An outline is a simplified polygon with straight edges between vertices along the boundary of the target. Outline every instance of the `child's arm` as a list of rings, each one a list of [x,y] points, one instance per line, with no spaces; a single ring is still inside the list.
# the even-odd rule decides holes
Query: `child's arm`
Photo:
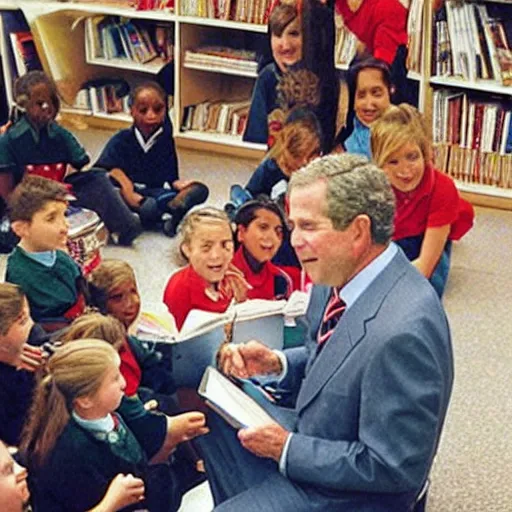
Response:
[[[98,505],[87,512],[115,512],[125,507],[144,500],[145,496],[145,489],[143,480],[130,474],[126,475],[118,474],[112,481],[109,486],[104,497]]]
[[[419,257],[412,262],[416,267],[425,277],[430,278],[442,254],[452,225],[448,224],[440,227],[431,227],[426,229],[424,238],[422,244]]]
[[[124,172],[121,168],[114,168],[108,173],[110,177],[117,181],[119,183],[121,190],[121,194],[123,198],[129,206],[135,208],[139,207],[141,202],[144,198],[143,196],[135,191],[133,183]]]

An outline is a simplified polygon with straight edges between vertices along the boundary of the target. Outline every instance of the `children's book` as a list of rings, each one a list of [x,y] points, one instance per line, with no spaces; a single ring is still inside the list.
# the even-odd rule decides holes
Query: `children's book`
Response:
[[[199,395],[203,397],[207,405],[221,416],[232,426],[236,429],[262,426],[271,423],[277,422],[288,430],[293,430],[296,420],[296,415],[293,409],[285,409],[274,404],[268,397],[265,391],[258,385],[248,380],[228,378],[210,365],[205,370],[198,389]]]
[[[226,337],[225,326],[232,327],[231,339],[233,343],[243,343],[252,340],[258,340],[273,349],[283,349],[285,324],[289,326],[290,320],[304,315],[307,308],[309,295],[304,292],[295,291],[288,300],[278,301],[255,299],[232,305],[225,313],[217,313],[195,310],[190,311],[179,334],[165,328],[153,318],[153,324],[142,314],[143,323],[138,326],[136,334],[140,339],[157,341],[158,350],[169,355],[173,365],[173,376],[178,387],[197,387],[206,368],[214,362],[217,351]]]

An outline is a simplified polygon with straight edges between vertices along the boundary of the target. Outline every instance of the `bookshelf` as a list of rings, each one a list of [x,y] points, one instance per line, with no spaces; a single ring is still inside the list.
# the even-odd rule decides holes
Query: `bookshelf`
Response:
[[[512,45],[512,6],[509,2],[487,1],[482,0],[461,3],[448,0],[435,8],[429,1],[426,29],[427,34],[431,39],[430,51],[424,56],[430,63],[427,70],[428,84],[425,95],[426,109],[432,116],[433,138],[435,145],[436,165],[455,179],[462,194],[474,204],[499,208],[512,209],[512,74]]]
[[[235,154],[261,160],[266,150],[265,145],[244,143],[241,139],[241,134],[225,127],[228,133],[219,133],[216,129],[204,132],[196,129],[180,130],[186,109],[193,105],[209,102],[236,102],[249,101],[257,75],[256,50],[266,39],[267,27],[262,23],[247,23],[249,2],[245,1],[245,9],[229,15],[232,19],[218,19],[191,15],[190,6],[188,15],[160,10],[138,10],[119,0],[113,3],[87,0],[69,2],[29,0],[0,0],[0,9],[18,9],[28,21],[44,68],[55,79],[64,102],[61,110],[63,119],[80,116],[90,126],[113,128],[125,127],[132,121],[125,106],[118,112],[109,112],[105,105],[105,91],[93,89],[85,95],[80,89],[83,84],[101,80],[125,80],[131,88],[144,81],[154,79],[168,62],[159,57],[146,60],[133,58],[132,52],[124,48],[123,30],[118,28],[128,23],[137,27],[140,32],[147,29],[150,40],[155,41],[154,26],[165,27],[173,39],[172,59],[174,66],[170,89],[174,91],[172,114],[176,143],[181,146]],[[185,59],[186,51],[194,52],[207,44],[224,46],[254,51],[254,63],[240,66],[230,60],[223,63],[200,60],[201,54]],[[4,53],[0,45],[0,54],[5,67]],[[12,83],[12,79],[4,76],[5,83]],[[251,20],[257,19],[257,13],[253,11]],[[79,106],[75,100],[79,97],[83,98]],[[185,5],[183,0],[176,10]],[[7,71],[13,67],[10,62]]]

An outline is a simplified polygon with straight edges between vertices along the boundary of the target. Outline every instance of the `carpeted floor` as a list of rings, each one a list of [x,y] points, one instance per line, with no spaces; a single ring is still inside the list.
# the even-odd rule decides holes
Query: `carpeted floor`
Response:
[[[512,347],[509,337],[512,330],[512,315],[509,308],[512,303],[510,252],[512,245],[512,212],[477,208],[477,222],[472,231],[453,248],[452,268],[444,302],[451,324],[455,357],[456,379],[444,434],[432,474],[432,482],[428,506],[428,512],[512,512],[512,487],[507,473],[512,466],[512,399],[509,394],[512,389]],[[157,233],[144,233],[132,248],[106,247],[103,256],[126,259],[135,268],[145,308],[159,307],[167,276],[175,268],[174,257],[176,241]],[[187,151],[180,151],[181,177],[201,179],[210,187],[210,204],[221,206],[227,198],[231,183],[245,184],[256,162]],[[180,512],[201,512],[211,510],[211,500],[206,483],[187,495]],[[90,131],[76,133],[94,156],[109,136],[108,132]],[[5,255],[0,260],[0,270],[3,274]]]

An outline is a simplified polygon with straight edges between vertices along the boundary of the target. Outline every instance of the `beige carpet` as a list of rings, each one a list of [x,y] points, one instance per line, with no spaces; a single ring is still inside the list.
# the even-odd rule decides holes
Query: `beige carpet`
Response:
[[[512,464],[512,398],[512,345],[510,339],[512,328],[512,301],[510,251],[512,244],[512,213],[478,208],[476,227],[453,249],[451,274],[444,301],[452,329],[456,371],[455,385],[444,434],[433,472],[428,508],[429,512],[501,512],[512,511],[512,487],[507,476]],[[133,265],[137,275],[145,309],[150,309],[152,304],[159,304],[168,275],[175,266],[173,256],[176,249],[175,241],[156,233],[144,233],[132,249],[107,246],[104,256],[125,259]],[[211,189],[211,204],[222,205],[227,198],[229,187],[232,183],[245,184],[255,166],[254,162],[185,151],[180,153],[182,177],[202,179]],[[183,512],[204,512],[211,508],[207,491],[203,485],[182,508]],[[80,137],[94,155],[108,137],[108,132],[77,132]],[[5,259],[4,255],[0,259],[0,271],[4,269]]]

